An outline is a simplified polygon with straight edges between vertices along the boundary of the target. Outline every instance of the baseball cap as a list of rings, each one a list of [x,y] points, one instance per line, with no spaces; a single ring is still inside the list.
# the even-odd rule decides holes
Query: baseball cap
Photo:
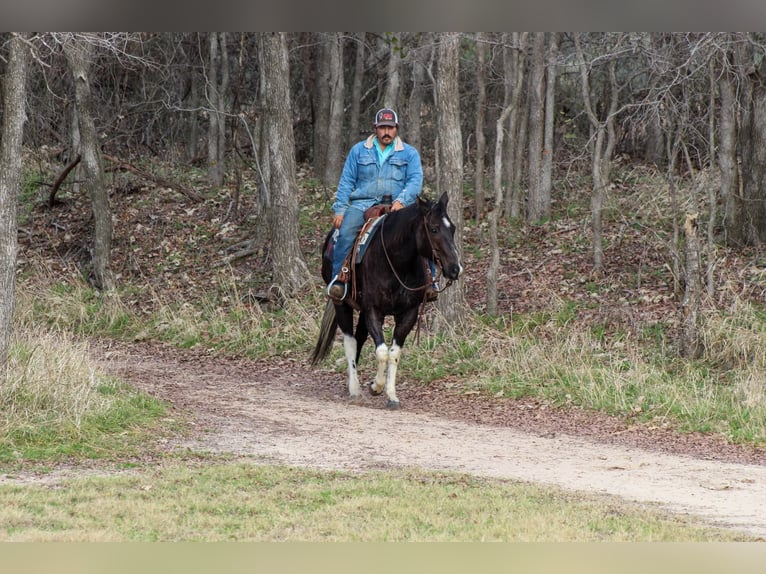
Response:
[[[383,126],[391,126],[395,127],[398,126],[398,118],[396,112],[392,110],[387,108],[383,108],[376,113],[375,118],[374,127]]]

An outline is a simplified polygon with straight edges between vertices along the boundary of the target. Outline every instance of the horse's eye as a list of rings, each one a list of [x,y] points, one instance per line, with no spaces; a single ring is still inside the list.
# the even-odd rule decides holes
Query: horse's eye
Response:
[[[437,226],[431,226],[430,228],[430,232],[433,234],[435,234],[439,233],[439,227]]]

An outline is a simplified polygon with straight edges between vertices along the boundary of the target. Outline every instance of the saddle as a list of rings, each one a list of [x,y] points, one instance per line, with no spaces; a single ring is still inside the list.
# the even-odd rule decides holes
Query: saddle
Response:
[[[351,294],[347,298],[352,305],[355,305],[356,295],[357,291],[356,286],[356,277],[353,271],[357,263],[361,261],[371,238],[373,237],[384,217],[390,211],[391,205],[379,204],[371,207],[366,210],[364,214],[365,222],[359,232],[349,253],[344,261],[338,276],[338,280],[351,285]],[[338,230],[336,230],[328,246],[327,255],[332,258],[332,250],[337,239]]]

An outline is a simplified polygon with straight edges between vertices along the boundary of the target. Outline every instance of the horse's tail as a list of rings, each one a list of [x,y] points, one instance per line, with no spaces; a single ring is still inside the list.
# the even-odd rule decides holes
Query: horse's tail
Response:
[[[313,367],[327,357],[332,346],[337,327],[337,320],[334,303],[328,298],[322,319],[319,336],[311,358],[311,364]]]

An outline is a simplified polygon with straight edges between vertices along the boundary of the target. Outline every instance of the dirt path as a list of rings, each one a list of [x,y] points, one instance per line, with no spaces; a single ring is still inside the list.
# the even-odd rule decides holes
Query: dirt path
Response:
[[[527,403],[486,404],[468,397],[410,389],[404,381],[399,388],[403,411],[386,412],[383,397],[365,397],[358,405],[347,402],[342,377],[325,371],[311,371],[290,362],[279,364],[207,358],[154,348],[115,347],[99,352],[104,367],[144,390],[194,415],[199,433],[172,446],[238,454],[261,461],[328,469],[357,470],[410,466],[557,485],[566,489],[614,495],[652,505],[677,513],[697,515],[715,525],[730,527],[766,538],[766,466],[763,451],[732,448],[705,437],[675,437],[658,429],[631,430],[607,419],[560,412]],[[501,410],[507,418],[497,418]]]

